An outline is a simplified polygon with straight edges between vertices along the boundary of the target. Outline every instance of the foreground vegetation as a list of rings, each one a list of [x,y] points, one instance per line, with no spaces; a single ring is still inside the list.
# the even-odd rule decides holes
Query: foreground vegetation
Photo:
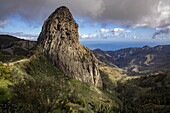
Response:
[[[139,78],[126,81],[126,83],[124,84],[119,84],[117,88],[115,90],[119,93],[119,97],[122,101],[124,103],[123,106],[123,112],[131,113],[169,113],[170,111],[170,73],[161,73],[153,75],[154,74],[148,75],[143,76]]]
[[[111,71],[108,75],[102,71],[101,72],[103,83],[103,88],[97,88],[91,84],[78,81],[72,78],[66,76],[48,60],[43,54],[39,53],[39,54],[33,56],[29,59],[23,62],[19,62],[6,64],[0,64],[0,112],[5,113],[11,113],[15,112],[20,113],[59,113],[76,113],[74,112],[83,113],[166,113],[170,112],[170,73],[163,73],[147,75],[138,78],[130,79],[121,81],[111,77]]]
[[[39,52],[40,51],[35,50],[35,55],[28,59],[26,58],[21,50],[17,51],[22,54],[12,55],[0,51],[0,113],[66,113],[130,113],[166,113],[170,112],[170,73],[161,73],[146,75],[141,76],[136,78],[127,76],[122,70],[116,68],[112,68],[107,66],[100,66],[100,71],[103,83],[103,88],[98,88],[89,83],[81,82],[69,77],[64,75],[62,71],[57,68],[48,60],[46,56]],[[24,58],[24,60],[20,60]]]
[[[116,112],[120,111],[119,106],[116,101],[111,100],[108,94],[103,91],[99,88],[96,87],[91,84],[78,81],[72,78],[67,77],[49,61],[47,59],[43,54],[39,53],[39,54],[32,56],[28,61],[15,63],[9,63],[8,66],[0,65],[4,68],[0,70],[7,70],[5,71],[1,71],[2,76],[1,81],[3,80],[3,85],[0,86],[1,90],[0,96],[2,97],[0,101],[0,112],[5,112],[30,113],[34,112],[35,113],[57,113],[64,112],[71,113],[75,112],[94,113],[98,112],[101,113],[105,113]]]

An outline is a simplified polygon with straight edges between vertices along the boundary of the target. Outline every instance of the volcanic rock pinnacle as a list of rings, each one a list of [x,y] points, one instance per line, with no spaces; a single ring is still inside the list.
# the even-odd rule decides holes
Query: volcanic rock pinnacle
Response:
[[[102,83],[98,67],[97,61],[95,57],[92,52],[88,48],[81,45],[79,41],[78,26],[68,8],[64,6],[57,8],[48,18],[44,23],[43,27],[38,39],[40,48],[42,52],[44,52],[53,63],[64,72],[66,76],[72,77],[78,80],[86,82],[90,82],[96,86],[102,86]]]

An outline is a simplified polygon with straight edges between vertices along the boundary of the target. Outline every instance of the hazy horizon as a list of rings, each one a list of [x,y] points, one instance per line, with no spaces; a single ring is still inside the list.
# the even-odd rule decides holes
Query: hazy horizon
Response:
[[[160,45],[170,45],[170,43],[168,42],[163,42],[161,43],[157,41],[153,42],[146,42],[142,41],[144,42],[136,41],[113,41],[113,40],[111,41],[107,40],[103,41],[99,40],[101,41],[81,41],[81,44],[91,49],[91,50],[100,49],[106,51],[113,51],[126,48],[136,47],[140,47],[149,46],[154,47]]]

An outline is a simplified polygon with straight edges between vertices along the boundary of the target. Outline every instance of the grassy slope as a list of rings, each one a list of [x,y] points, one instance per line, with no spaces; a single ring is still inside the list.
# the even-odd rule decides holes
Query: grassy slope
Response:
[[[44,55],[40,54],[35,56],[31,57],[29,61],[19,63],[11,64],[10,66],[12,71],[11,76],[13,80],[14,85],[9,88],[13,93],[17,95],[12,98],[11,98],[10,102],[11,104],[9,106],[14,109],[18,112],[28,112],[28,113],[32,111],[37,112],[63,112],[75,112],[94,113],[98,112],[103,113],[118,112],[119,110],[119,106],[116,102],[111,100],[108,95],[109,94],[105,93],[100,89],[96,87],[91,84],[78,81],[72,78],[67,77],[58,69],[50,62],[47,59]],[[33,104],[32,101],[36,101]],[[39,106],[38,108],[36,107]]]

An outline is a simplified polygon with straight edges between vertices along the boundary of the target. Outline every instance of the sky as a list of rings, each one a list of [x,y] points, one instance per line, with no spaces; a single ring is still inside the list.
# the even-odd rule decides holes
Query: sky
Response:
[[[0,34],[8,34],[16,36],[22,38],[30,40],[36,40],[41,30],[42,26],[44,22],[53,11],[57,8],[61,6],[65,6],[69,8],[79,26],[79,35],[81,41],[100,41],[98,40],[105,41],[139,41],[154,42],[152,41],[170,43],[170,0],[0,0]]]

